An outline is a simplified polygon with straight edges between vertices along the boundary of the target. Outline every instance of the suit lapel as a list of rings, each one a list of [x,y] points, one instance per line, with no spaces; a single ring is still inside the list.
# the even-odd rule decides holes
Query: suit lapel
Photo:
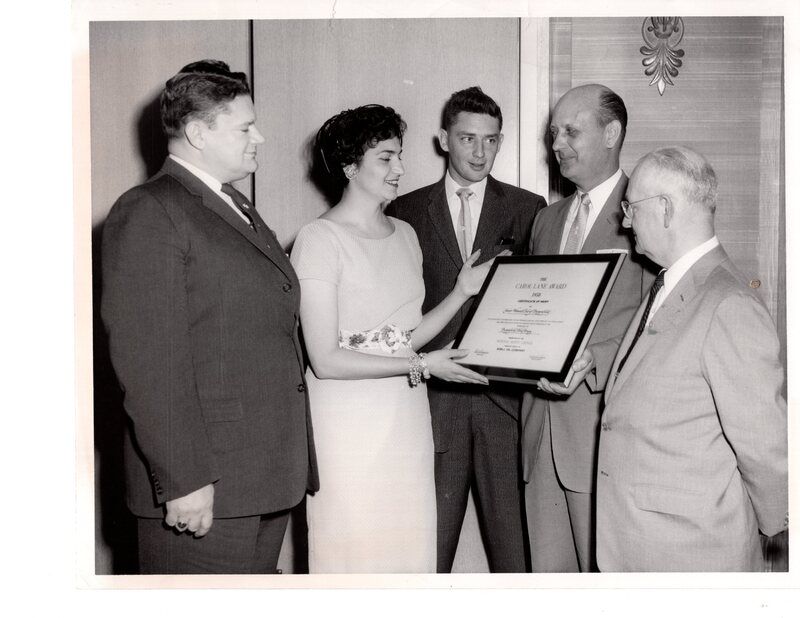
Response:
[[[432,226],[438,236],[447,253],[459,269],[464,264],[455,234],[444,188],[444,177],[440,182],[435,184],[428,195],[428,200],[427,209]]]
[[[265,232],[261,234],[255,234],[244,220],[236,214],[226,202],[198,178],[181,165],[168,157],[163,166],[162,171],[176,179],[191,193],[199,198],[203,206],[213,212],[233,228],[270,260],[289,278],[293,278],[291,266],[284,252],[276,238],[263,221],[255,208],[251,209],[254,217],[264,225]]]
[[[504,206],[504,193],[501,186],[489,175],[487,182],[481,213],[472,250],[482,249],[481,263],[492,255],[492,250],[499,240],[503,228],[506,224],[508,213]]]
[[[535,238],[535,254],[540,255],[556,255],[560,253],[560,247],[562,235],[571,204],[575,196],[574,194],[547,207],[555,209],[555,219],[552,225],[547,229],[542,230]]]
[[[697,296],[712,271],[727,258],[726,252],[719,245],[699,259],[681,279],[666,299],[654,316],[647,330],[647,334],[656,334],[668,330],[681,321],[692,300]]]
[[[617,383],[621,384],[629,373],[632,364],[630,358],[627,360],[622,372],[619,372],[619,364],[629,349],[639,324],[647,302],[647,298],[640,305],[633,317],[622,340],[613,363],[604,395],[604,399],[607,403],[610,396],[616,387]]]
[[[621,227],[622,215],[620,204],[627,186],[628,180],[627,175],[623,174],[604,204],[586,238],[581,249],[582,254],[596,253],[597,249],[612,249],[608,245],[608,239],[614,237]]]

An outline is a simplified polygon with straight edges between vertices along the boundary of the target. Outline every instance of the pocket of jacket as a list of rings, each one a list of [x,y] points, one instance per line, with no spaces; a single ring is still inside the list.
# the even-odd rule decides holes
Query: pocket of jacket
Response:
[[[634,490],[634,504],[641,510],[690,517],[701,515],[705,510],[702,494],[688,490],[652,485],[635,485]]]

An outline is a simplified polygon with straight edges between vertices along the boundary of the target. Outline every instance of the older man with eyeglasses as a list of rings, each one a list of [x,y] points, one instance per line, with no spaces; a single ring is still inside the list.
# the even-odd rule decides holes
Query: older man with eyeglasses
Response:
[[[682,146],[656,149],[638,162],[628,186],[623,225],[633,230],[637,251],[663,267],[646,302],[639,309],[622,341],[606,390],[606,406],[601,421],[597,484],[597,560],[601,571],[756,571],[764,568],[759,532],[773,536],[788,527],[787,444],[786,402],[783,395],[784,372],[779,359],[779,340],[766,307],[722,248],[714,232],[717,182],[713,169],[701,155]]]

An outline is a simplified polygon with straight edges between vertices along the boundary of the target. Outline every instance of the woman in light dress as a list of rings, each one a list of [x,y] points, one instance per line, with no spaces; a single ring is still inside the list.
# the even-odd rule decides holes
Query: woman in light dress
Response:
[[[415,233],[407,223],[383,214],[385,206],[397,197],[399,180],[405,171],[401,159],[404,122],[390,107],[370,105],[342,112],[327,121],[318,132],[315,145],[329,178],[343,187],[340,202],[300,230],[291,257],[302,286],[301,324],[310,362],[307,378],[320,476],[320,491],[308,498],[309,566],[312,573],[434,573],[436,564],[436,511],[432,432],[424,377],[432,375],[443,380],[487,384],[487,379],[453,361],[466,353],[446,348],[421,356],[414,353],[444,327],[467,298],[478,292],[490,265],[471,268],[479,253],[467,260],[449,297],[424,316],[420,313],[424,294],[421,251]]]

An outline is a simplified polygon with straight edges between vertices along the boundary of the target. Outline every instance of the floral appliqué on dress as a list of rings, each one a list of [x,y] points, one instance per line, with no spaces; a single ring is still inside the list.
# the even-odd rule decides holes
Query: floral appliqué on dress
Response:
[[[386,324],[380,328],[366,331],[357,331],[339,330],[339,347],[359,351],[370,349],[379,349],[385,353],[392,354],[403,348],[411,348],[411,331],[401,329],[393,324]]]

